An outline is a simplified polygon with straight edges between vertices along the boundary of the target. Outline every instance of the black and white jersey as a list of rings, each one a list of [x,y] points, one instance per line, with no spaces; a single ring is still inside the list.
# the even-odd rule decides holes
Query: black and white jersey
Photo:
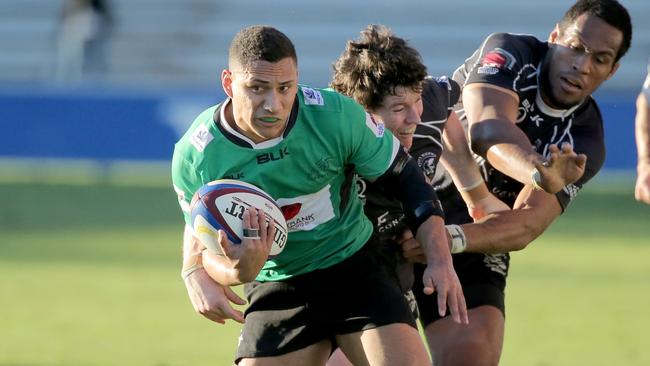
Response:
[[[421,122],[417,127],[413,139],[413,143],[409,152],[429,181],[433,180],[437,173],[437,167],[442,151],[442,135],[447,119],[460,95],[460,89],[457,83],[445,77],[434,78],[428,77],[423,84],[422,100],[423,104],[423,112],[421,116]],[[391,197],[395,196],[386,192],[379,186],[362,179],[356,178],[360,196],[364,202],[364,211],[372,222],[375,230],[385,240],[400,232],[407,227],[404,221],[404,215],[400,202]]]
[[[585,173],[576,183],[569,185],[556,194],[563,211],[584,184],[598,172],[604,163],[605,149],[602,116],[596,103],[590,96],[578,105],[566,110],[559,110],[549,107],[542,99],[539,92],[540,66],[549,48],[549,43],[540,41],[533,36],[497,33],[489,36],[477,51],[456,70],[453,79],[462,86],[474,83],[488,83],[514,91],[519,97],[519,109],[516,124],[527,136],[535,150],[543,156],[549,156],[549,145],[554,144],[570,143],[576,152],[586,154],[588,158]],[[477,157],[483,175],[492,193],[505,202],[512,205],[523,185],[493,168],[488,162],[481,158]],[[461,102],[457,108],[462,124],[467,126]]]

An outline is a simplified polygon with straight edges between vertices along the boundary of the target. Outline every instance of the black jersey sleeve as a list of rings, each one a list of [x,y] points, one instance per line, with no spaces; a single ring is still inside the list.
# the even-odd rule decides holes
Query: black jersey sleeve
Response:
[[[417,126],[413,141],[413,144],[409,152],[430,181],[434,178],[436,170],[442,151],[442,134],[449,115],[460,94],[460,89],[457,83],[443,76],[437,78],[427,77],[423,84],[422,98],[423,110],[421,117],[421,123]]]
[[[584,112],[581,112],[571,128],[572,141],[575,152],[585,154],[587,157],[585,172],[581,178],[576,182],[567,186],[562,190],[555,194],[564,211],[583,186],[597,174],[604,164],[606,153],[604,138],[604,132],[601,113],[595,102],[591,99],[586,105]]]
[[[479,49],[456,70],[453,77],[455,81],[462,85],[474,83],[488,83],[516,91],[518,78],[528,68],[537,68],[539,61],[547,46],[532,36],[506,33],[494,33],[487,37]]]

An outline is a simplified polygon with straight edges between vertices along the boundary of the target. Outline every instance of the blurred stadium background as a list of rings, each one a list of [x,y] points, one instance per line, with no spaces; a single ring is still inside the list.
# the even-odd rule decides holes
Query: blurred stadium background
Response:
[[[218,75],[226,63],[229,40],[242,26],[268,23],[285,32],[296,44],[302,83],[317,87],[327,86],[331,65],[350,39],[369,23],[384,23],[419,48],[432,75],[449,75],[475,49],[487,34],[499,31],[529,33],[544,39],[572,1],[458,0],[346,1],[108,0],[112,24],[93,72],[74,71],[61,73],[62,0],[0,0],[0,325],[0,365],[150,365],[227,364],[236,344],[238,325],[214,326],[193,313],[178,275],[181,220],[168,175],[173,144],[197,114],[223,97]],[[604,172],[540,243],[515,257],[508,301],[509,313],[503,364],[508,365],[650,365],[643,339],[650,322],[645,311],[650,307],[649,208],[632,201],[632,186],[636,159],[633,139],[634,99],[644,77],[650,49],[650,1],[624,0],[635,22],[632,47],[617,73],[596,95],[605,117],[608,154]]]

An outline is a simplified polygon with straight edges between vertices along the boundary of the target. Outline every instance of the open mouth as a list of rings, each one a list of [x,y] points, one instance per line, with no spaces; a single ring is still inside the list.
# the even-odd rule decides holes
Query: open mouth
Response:
[[[560,77],[561,80],[565,86],[569,89],[577,91],[581,91],[582,89],[582,85],[580,81],[575,79],[564,77]]]
[[[397,135],[400,136],[410,136],[414,134],[415,130],[415,128],[411,128],[407,129],[398,131]]]

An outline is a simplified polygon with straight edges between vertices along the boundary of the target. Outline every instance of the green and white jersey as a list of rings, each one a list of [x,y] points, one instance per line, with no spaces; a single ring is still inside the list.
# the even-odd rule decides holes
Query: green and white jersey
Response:
[[[372,232],[372,225],[365,216],[352,179],[355,173],[373,180],[387,171],[401,147],[396,139],[351,99],[330,90],[320,90],[300,86],[286,129],[280,137],[257,144],[231,127],[225,120],[223,108],[230,100],[209,108],[200,114],[175,147],[172,165],[172,178],[186,221],[189,225],[189,203],[195,191],[205,183],[218,179],[237,179],[256,185],[276,199],[287,221],[289,232],[287,245],[281,254],[267,261],[256,280],[263,281],[276,281],[336,264],[353,254],[366,243]]]

